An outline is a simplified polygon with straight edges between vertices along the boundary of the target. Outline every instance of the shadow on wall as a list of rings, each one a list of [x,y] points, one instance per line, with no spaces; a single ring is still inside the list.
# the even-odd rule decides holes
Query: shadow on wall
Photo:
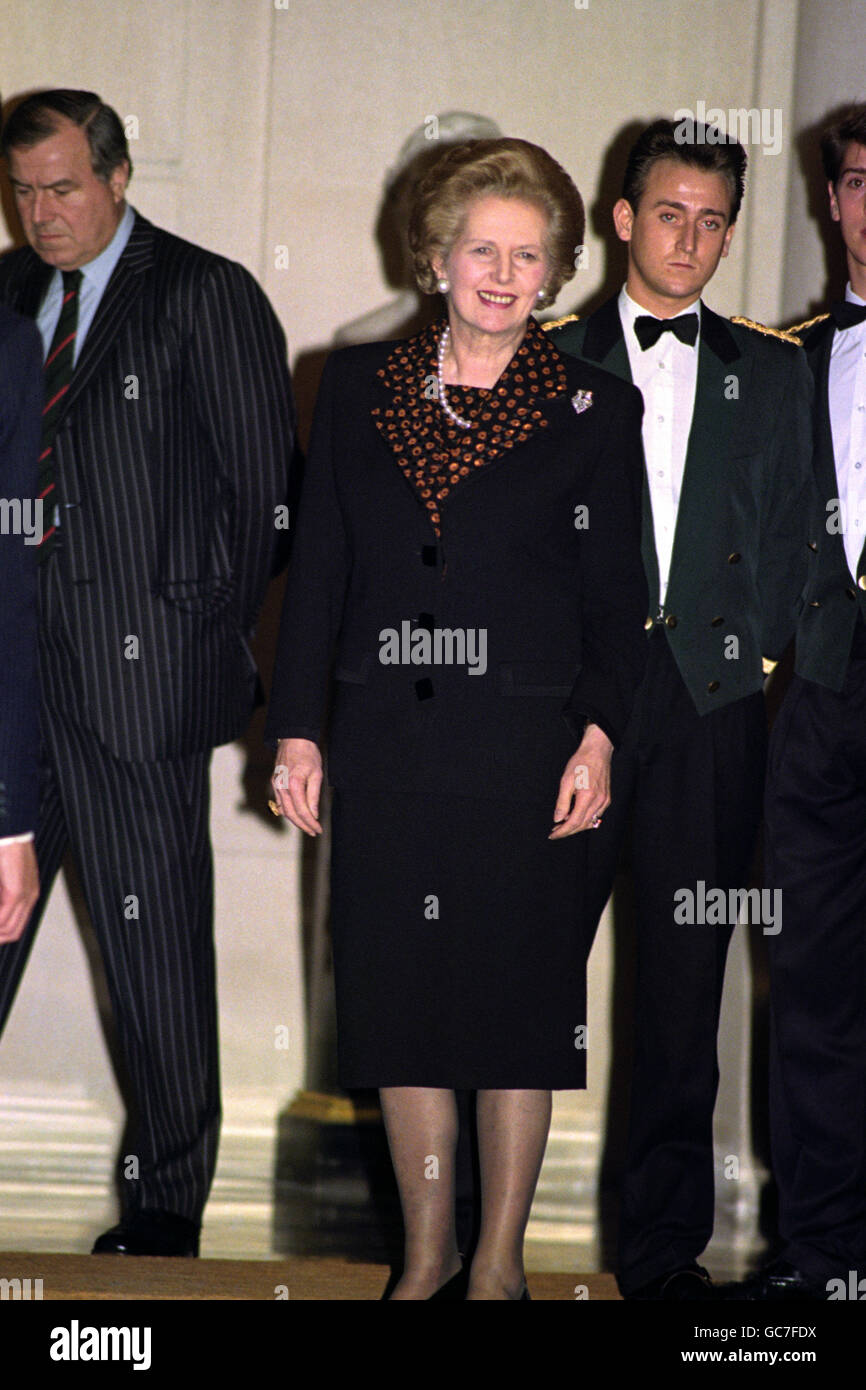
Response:
[[[298,358],[293,372],[304,436],[308,437],[315,399],[325,360],[332,348],[367,342],[401,339],[413,335],[442,314],[439,296],[424,295],[417,289],[407,237],[408,218],[416,186],[448,146],[470,139],[495,138],[503,134],[495,122],[484,116],[466,112],[446,112],[428,118],[411,132],[398,152],[395,163],[385,176],[382,199],[376,221],[376,237],[385,281],[397,294],[381,305],[335,329],[331,346],[311,349]]]
[[[584,317],[593,312],[614,295],[618,294],[625,281],[627,269],[627,246],[616,237],[612,214],[614,205],[621,196],[623,175],[628,152],[647,123],[643,121],[629,121],[614,137],[603,158],[593,200],[590,204],[588,191],[581,189],[587,207],[587,224],[601,243],[604,265],[600,282],[595,290],[582,299],[578,298],[573,309],[567,310]],[[593,269],[583,258],[573,279],[567,289],[581,295],[581,280],[584,273]]]

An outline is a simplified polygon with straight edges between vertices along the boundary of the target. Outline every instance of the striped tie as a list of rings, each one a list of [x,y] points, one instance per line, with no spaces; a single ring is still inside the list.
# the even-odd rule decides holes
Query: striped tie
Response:
[[[56,499],[53,452],[53,445],[58,422],[73,373],[75,343],[77,332],[79,291],[82,278],[82,270],[63,271],[63,299],[59,317],[44,367],[45,402],[42,426],[42,445],[39,463],[38,497],[43,500],[43,534],[38,553],[40,561],[45,559],[53,547],[56,533]]]

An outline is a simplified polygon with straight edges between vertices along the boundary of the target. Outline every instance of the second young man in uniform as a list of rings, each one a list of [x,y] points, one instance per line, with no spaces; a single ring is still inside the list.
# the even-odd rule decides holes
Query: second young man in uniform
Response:
[[[810,494],[811,384],[804,353],[794,342],[718,316],[700,298],[730,245],[743,193],[746,156],[741,144],[698,126],[659,120],[642,132],[628,159],[622,196],[613,209],[616,233],[628,246],[628,275],[622,292],[586,319],[554,329],[556,345],[634,382],[643,391],[646,469],[643,551],[651,598],[648,666],[628,730],[612,761],[611,805],[589,843],[588,919],[598,920],[610,893],[631,816],[637,923],[635,1046],[628,1148],[620,1221],[618,1279],[625,1298],[678,1300],[713,1297],[708,1275],[696,1262],[712,1234],[714,1205],[712,1122],[718,1079],[716,1040],[726,957],[739,899],[729,891],[746,887],[761,810],[765,759],[764,662],[777,660],[792,637],[807,571],[806,508]]]

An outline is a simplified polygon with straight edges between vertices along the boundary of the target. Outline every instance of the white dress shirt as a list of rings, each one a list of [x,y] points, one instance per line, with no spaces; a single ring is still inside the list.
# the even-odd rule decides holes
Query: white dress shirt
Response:
[[[112,239],[93,260],[81,267],[82,279],[79,293],[76,338],[73,361],[76,364],[105,289],[129,239],[135,219],[134,210],[127,204]],[[37,315],[37,324],[43,337],[44,357],[48,354],[62,306],[63,292],[61,271],[57,269],[49,282]]]
[[[843,330],[836,329],[832,342],[828,389],[830,418],[839,500],[842,505],[843,535],[846,557],[852,577],[856,578],[860,558],[866,538],[866,321]],[[849,283],[845,300],[857,305],[866,303],[854,293]]]
[[[634,329],[635,318],[648,313],[622,289],[618,303],[633,381],[643,394],[644,406],[642,430],[660,582],[659,601],[662,607],[666,598],[681,489],[695,400],[700,338],[693,346],[682,342],[671,332],[663,332],[655,345],[642,350]],[[700,300],[696,300],[680,313],[697,313],[700,322]]]

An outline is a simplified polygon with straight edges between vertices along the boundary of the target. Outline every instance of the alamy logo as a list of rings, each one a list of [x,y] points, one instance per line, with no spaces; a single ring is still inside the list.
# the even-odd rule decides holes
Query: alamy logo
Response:
[[[781,108],[731,108],[727,112],[720,108],[707,108],[706,103],[700,99],[694,109],[680,108],[675,111],[673,120],[677,123],[674,133],[675,141],[679,144],[697,143],[724,144],[729,136],[744,144],[762,145],[764,154],[775,155],[781,151],[783,112]],[[705,129],[696,131],[695,124]]]
[[[0,1278],[0,1300],[26,1301],[43,1299],[43,1279],[39,1278],[32,1280],[28,1277],[23,1279],[17,1278]]]
[[[413,630],[411,621],[403,620],[399,630],[392,628],[382,629],[379,634],[380,645],[379,660],[384,665],[467,665],[469,675],[483,675],[487,668],[487,630],[483,628],[454,628],[418,627]]]
[[[780,932],[782,923],[782,890],[730,888],[727,892],[721,888],[707,888],[706,881],[698,880],[695,889],[681,888],[674,892],[674,923],[686,925],[736,925],[746,908],[745,923],[762,924],[764,935],[775,935]]]
[[[43,499],[0,498],[0,534],[22,535],[26,545],[40,545],[43,535]]]
[[[843,1300],[850,1302],[866,1302],[866,1279],[858,1279],[858,1269],[848,1269],[848,1283],[843,1279],[828,1279],[826,1284],[827,1296],[827,1302],[836,1302]]]
[[[133,1362],[133,1370],[148,1370],[151,1365],[151,1351],[152,1329],[148,1327],[107,1327],[81,1326],[77,1319],[73,1319],[68,1327],[58,1326],[51,1330],[50,1358],[56,1361],[120,1361]]]
[[[847,1282],[841,1277],[829,1279],[826,1284],[827,1296],[827,1301],[866,1301],[866,1278],[858,1278],[858,1271],[849,1270]]]
[[[828,534],[847,534],[850,519],[848,503],[840,498],[829,498],[825,505],[826,517],[825,526]],[[864,512],[866,512],[866,501],[861,499],[856,502],[852,512],[854,529],[863,531],[864,527]]]

